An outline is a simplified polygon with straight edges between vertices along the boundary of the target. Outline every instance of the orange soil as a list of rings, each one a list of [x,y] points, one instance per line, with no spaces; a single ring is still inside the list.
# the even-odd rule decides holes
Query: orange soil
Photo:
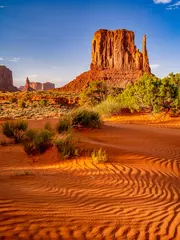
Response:
[[[142,119],[138,117],[127,116],[122,119],[108,121],[100,130],[92,131],[81,131],[80,134],[84,142],[84,147],[90,149],[97,148],[101,146],[107,149],[109,159],[109,163],[94,165],[89,157],[65,161],[60,161],[55,149],[48,150],[44,155],[31,158],[27,157],[21,146],[12,146],[0,147],[0,239],[101,239],[129,239],[151,240],[160,239],[165,240],[180,239],[180,129],[171,129],[168,125],[180,126],[177,118],[175,125],[172,118],[166,121],[166,128],[156,123],[156,127],[145,124],[141,125]],[[40,127],[45,123],[42,121],[30,121],[31,126]],[[132,124],[123,124],[128,121]],[[52,120],[53,124],[57,120]]]

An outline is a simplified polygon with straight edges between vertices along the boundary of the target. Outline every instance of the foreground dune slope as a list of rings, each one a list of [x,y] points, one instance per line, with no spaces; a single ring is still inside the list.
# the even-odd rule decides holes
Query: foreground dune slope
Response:
[[[180,129],[157,128],[144,125],[108,123],[101,129],[94,132],[85,131],[81,133],[84,143],[84,147],[91,149],[103,146],[107,149],[110,158],[108,163],[96,165],[87,157],[59,163],[55,149],[50,150],[41,157],[28,158],[24,153],[21,146],[14,146],[0,147],[0,238],[5,239],[143,239],[180,239]]]

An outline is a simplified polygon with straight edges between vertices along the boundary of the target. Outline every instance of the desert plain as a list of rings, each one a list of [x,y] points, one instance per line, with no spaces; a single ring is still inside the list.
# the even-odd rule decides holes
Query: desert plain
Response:
[[[164,240],[179,239],[180,232],[180,118],[155,118],[154,117],[138,114],[127,115],[106,119],[100,129],[95,130],[81,129],[78,134],[83,148],[91,150],[95,148],[103,147],[107,149],[109,159],[107,163],[94,164],[89,156],[78,157],[64,161],[60,157],[54,148],[49,149],[43,155],[29,157],[25,154],[21,145],[11,145],[0,147],[0,239],[108,239],[133,239],[152,240],[159,239]],[[39,120],[28,120],[29,126],[37,129],[48,121],[55,127],[57,119],[43,119]]]

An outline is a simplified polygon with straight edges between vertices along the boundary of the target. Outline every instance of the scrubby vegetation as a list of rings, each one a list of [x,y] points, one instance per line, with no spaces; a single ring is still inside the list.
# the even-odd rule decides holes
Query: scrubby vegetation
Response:
[[[24,137],[25,131],[27,130],[28,126],[27,122],[22,120],[18,120],[20,121],[13,121],[15,122],[11,121],[13,122],[8,121],[4,123],[0,126],[2,126],[2,133],[8,138],[10,138],[14,140],[16,144],[17,143],[18,143],[22,141]]]
[[[132,112],[142,112],[142,111],[154,113],[168,112],[171,115],[176,116],[180,114],[180,74],[172,74],[162,79],[157,78],[152,75],[146,75],[146,74],[133,84],[129,84],[123,92],[114,97],[108,95],[107,99],[95,107],[95,110],[102,114],[109,115],[118,114],[124,108],[128,109]]]
[[[101,148],[97,150],[94,150],[91,155],[91,160],[92,158],[93,163],[97,164],[102,163],[104,163],[108,161],[108,156],[106,150],[105,150]]]
[[[55,140],[55,144],[59,153],[60,153],[63,159],[68,159],[79,155],[78,154],[77,142],[73,137],[71,133],[69,133],[64,135],[63,135],[57,139]]]
[[[72,113],[72,125],[75,127],[82,127],[95,128],[99,128],[101,124],[100,114],[95,111],[88,108],[80,108],[76,110]]]
[[[45,117],[60,117],[61,114],[70,110],[74,107],[78,105],[78,100],[79,98],[77,94],[72,94],[64,93],[56,91],[35,91],[33,92],[19,92],[9,93],[11,92],[4,93],[0,92],[0,118],[17,119],[21,118],[24,119],[37,119]]]
[[[53,132],[49,130],[45,129],[39,130],[30,129],[26,132],[24,144],[24,150],[28,155],[32,154],[43,153],[50,147],[52,146],[52,140]]]
[[[79,102],[81,106],[88,105],[96,105],[106,99],[108,92],[108,88],[105,82],[101,81],[92,81],[87,88],[81,93]]]
[[[72,128],[72,122],[71,115],[69,114],[65,114],[64,116],[60,118],[56,126],[56,129],[58,133],[61,133],[66,132]]]
[[[97,105],[103,101],[105,101],[108,96],[115,96],[121,93],[123,89],[118,87],[113,87],[109,85],[104,81],[91,81],[89,85],[80,95],[79,104],[82,106],[93,106]]]

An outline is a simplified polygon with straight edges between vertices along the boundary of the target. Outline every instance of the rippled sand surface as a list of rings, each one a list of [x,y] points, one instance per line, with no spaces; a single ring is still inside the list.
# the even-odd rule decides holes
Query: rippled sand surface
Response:
[[[50,150],[40,157],[29,158],[25,155],[21,146],[14,146],[0,147],[0,239],[101,239],[129,239],[151,240],[160,239],[165,240],[180,239],[180,129],[160,128],[146,125],[124,124],[109,121],[102,129],[95,131],[85,131],[81,133],[85,148],[93,149],[102,146],[106,148],[109,156],[109,163],[96,165],[87,157],[63,162],[59,160],[55,149]]]

